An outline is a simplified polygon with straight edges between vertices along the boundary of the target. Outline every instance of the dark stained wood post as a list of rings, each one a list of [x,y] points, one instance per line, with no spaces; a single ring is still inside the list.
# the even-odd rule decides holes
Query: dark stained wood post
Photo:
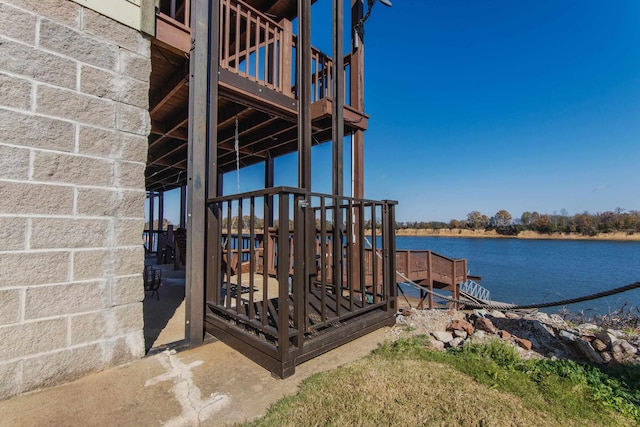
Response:
[[[287,19],[282,19],[279,23],[283,28],[284,30],[282,35],[283,39],[281,42],[281,68],[280,72],[281,80],[280,84],[283,95],[291,96],[292,92],[292,64],[293,40],[292,23]]]
[[[206,198],[215,197],[217,190],[217,153],[216,148],[217,120],[218,76],[219,0],[194,0],[195,6],[191,9],[192,37],[192,50],[190,56],[188,169],[187,248],[186,282],[185,297],[186,301],[185,338],[190,347],[201,345],[204,337],[205,275],[207,264],[205,256],[210,260],[219,260],[220,246],[213,243],[215,232],[207,233],[217,228],[218,216],[206,207]],[[219,275],[219,264],[211,261],[207,273],[207,287],[213,287],[212,279]]]
[[[351,0],[351,25],[350,29],[351,41],[350,76],[350,103],[352,107],[361,112],[364,110],[364,84],[363,80],[364,64],[364,49],[363,40],[359,40],[359,36],[355,30],[357,24],[363,16],[363,0]],[[359,198],[364,198],[364,130],[357,129],[353,131],[351,140],[352,146],[352,189],[352,197]],[[354,265],[358,265],[363,256],[357,244],[353,249],[353,259]],[[355,226],[356,230],[360,229],[358,220],[362,216],[357,213],[365,208],[357,205],[355,215]],[[356,267],[354,279],[357,283],[361,282],[359,275],[363,273]],[[364,233],[356,237],[361,240],[365,238]]]
[[[163,228],[164,222],[163,224],[164,216],[164,191],[160,191],[158,195],[158,245],[161,241],[160,236],[165,228]],[[163,255],[163,249],[167,249],[158,246],[157,250],[156,259],[157,264],[164,264]]]
[[[148,239],[148,243],[149,247],[148,252],[153,252],[154,236],[154,226],[153,226],[155,210],[154,201],[154,192],[149,192],[149,218]]]
[[[332,37],[333,47],[332,101],[332,193],[335,197],[333,215],[334,228],[333,241],[333,282],[337,289],[337,295],[342,296],[341,289],[343,285],[343,266],[344,262],[342,250],[343,238],[342,230],[343,216],[342,206],[344,201],[342,197],[344,193],[344,97],[344,81],[343,50],[342,46],[343,40],[343,0],[332,0],[332,25],[333,33]],[[347,209],[347,214],[351,216],[351,211]],[[353,247],[348,247],[348,252],[352,251]],[[348,234],[353,230],[346,230]],[[351,265],[346,266],[351,269]]]
[[[351,106],[359,111],[364,111],[364,40],[360,40],[359,36],[355,30],[357,24],[363,16],[363,0],[352,0],[351,17],[352,49],[350,68],[350,92]],[[364,198],[364,131],[358,129],[353,132],[352,139],[353,173],[353,197],[360,198]]]
[[[298,115],[298,187],[310,191],[311,189],[311,143],[312,139],[311,116],[311,99],[312,93],[311,80],[312,66],[311,35],[311,0],[298,0],[298,42],[297,46],[298,93],[299,108]]]
[[[187,189],[186,185],[182,185],[180,189],[180,217],[179,224],[180,228],[186,228],[186,205],[187,193]]]
[[[265,188],[272,188],[274,185],[274,159],[271,154],[270,150],[267,150],[265,162]],[[267,232],[269,227],[273,226],[274,209],[273,204],[273,195],[267,195],[266,198],[268,199],[266,204],[269,210],[268,215],[265,215],[264,227],[264,238],[266,239],[268,236]]]
[[[428,258],[427,265],[428,272],[427,277],[429,286],[428,305],[429,309],[433,309],[434,308],[433,303],[433,278],[432,271],[433,267],[432,256],[432,252],[428,250],[427,254]]]
[[[333,190],[334,195],[342,196],[344,193],[344,95],[344,71],[343,48],[343,0],[333,0],[333,8],[332,12],[333,22],[333,70],[332,81],[333,85],[332,90],[332,127],[333,153],[333,174],[332,178]]]

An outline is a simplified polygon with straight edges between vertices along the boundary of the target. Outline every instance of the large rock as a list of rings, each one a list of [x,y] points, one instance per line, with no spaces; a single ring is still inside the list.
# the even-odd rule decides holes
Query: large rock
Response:
[[[603,358],[600,355],[591,345],[589,342],[581,338],[579,338],[574,341],[577,350],[581,354],[586,358],[594,363],[603,364],[604,362]]]
[[[517,338],[516,336],[515,340],[517,344],[521,347],[526,350],[531,350],[532,346],[532,342],[526,339],[522,338]]]
[[[453,338],[449,343],[449,346],[452,347],[457,347],[463,344],[464,343],[464,339],[459,337],[455,337],[457,338]]]
[[[484,331],[491,333],[496,333],[496,328],[490,320],[486,318],[482,317],[478,317],[475,322],[475,325],[476,329]]]
[[[461,331],[465,331],[467,335],[472,335],[474,331],[472,324],[464,320],[454,319],[447,328],[447,330],[456,331],[456,330]]]
[[[499,332],[498,330],[498,335],[504,340],[509,340],[511,337],[512,336],[508,331],[504,330],[500,330]]]
[[[595,338],[591,343],[591,345],[595,350],[599,352],[603,352],[607,348],[607,344],[601,340],[597,338]]]
[[[452,341],[453,340],[453,336],[450,332],[440,331],[435,331],[431,333],[433,337],[437,340],[442,342],[446,344]]]
[[[454,330],[453,333],[454,337],[457,338],[462,338],[463,340],[467,338],[468,336],[467,332],[463,330]]]
[[[503,319],[506,318],[505,314],[501,311],[497,310],[493,310],[490,312],[490,316],[495,318],[499,318]]]
[[[575,341],[578,337],[577,335],[569,331],[565,330],[561,330],[558,335],[562,338],[566,340],[571,342]]]

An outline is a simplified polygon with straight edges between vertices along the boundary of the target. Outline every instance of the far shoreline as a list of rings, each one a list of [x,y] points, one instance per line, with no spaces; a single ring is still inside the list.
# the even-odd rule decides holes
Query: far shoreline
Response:
[[[545,234],[527,230],[520,232],[517,236],[502,235],[493,230],[450,229],[396,229],[396,236],[438,237],[486,238],[526,239],[551,240],[574,240],[597,241],[640,241],[640,233],[629,234],[625,232],[600,233],[594,236],[588,236],[577,233],[557,233]]]

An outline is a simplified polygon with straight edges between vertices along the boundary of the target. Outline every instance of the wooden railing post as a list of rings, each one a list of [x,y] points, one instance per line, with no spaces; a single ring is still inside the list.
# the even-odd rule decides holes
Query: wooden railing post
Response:
[[[286,193],[279,193],[279,215],[277,259],[278,263],[277,270],[278,288],[278,351],[281,364],[286,361],[289,348],[289,321],[289,305],[288,301],[289,291],[288,286],[290,265],[289,260],[289,195]]]
[[[290,20],[284,19],[280,21],[280,23],[284,30],[282,34],[282,37],[280,49],[280,87],[284,95],[291,96],[292,94],[292,84],[291,80],[292,74],[293,40],[292,24]]]
[[[396,310],[396,274],[395,225],[394,202],[382,200],[383,218],[382,229],[383,251],[383,282],[385,305],[385,310]]]
[[[459,287],[456,281],[456,266],[457,264],[455,260],[452,260],[452,276],[453,294],[454,300],[455,298],[454,305],[454,309],[457,310],[459,309],[459,302],[458,304],[459,296]]]
[[[428,271],[427,276],[429,287],[428,303],[429,309],[433,309],[434,308],[433,299],[433,280],[432,271],[433,267],[432,256],[432,252],[428,250],[427,257],[427,267]]]

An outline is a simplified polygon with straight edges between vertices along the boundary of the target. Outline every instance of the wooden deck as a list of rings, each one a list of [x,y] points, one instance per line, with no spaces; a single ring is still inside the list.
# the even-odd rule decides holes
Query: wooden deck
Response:
[[[265,2],[256,0],[220,0],[218,86],[219,90],[217,128],[218,171],[224,173],[236,169],[235,137],[237,124],[240,162],[245,167],[298,150],[297,120],[298,108],[296,57],[298,40],[293,30],[291,21],[297,13],[295,1],[271,0],[272,6],[265,14],[258,9],[265,7]],[[156,37],[152,39],[152,72],[150,84],[150,110],[152,126],[149,142],[149,161],[146,171],[147,191],[166,191],[186,184],[189,87],[188,58],[191,51],[190,0],[162,0],[156,14]],[[332,138],[332,82],[335,71],[333,58],[317,49],[312,48],[311,110],[312,130],[314,144],[324,143]],[[344,108],[344,136],[367,129],[369,116],[348,96]],[[351,83],[351,53],[343,57],[344,68],[341,72],[348,88]],[[273,20],[272,16],[285,17]]]

